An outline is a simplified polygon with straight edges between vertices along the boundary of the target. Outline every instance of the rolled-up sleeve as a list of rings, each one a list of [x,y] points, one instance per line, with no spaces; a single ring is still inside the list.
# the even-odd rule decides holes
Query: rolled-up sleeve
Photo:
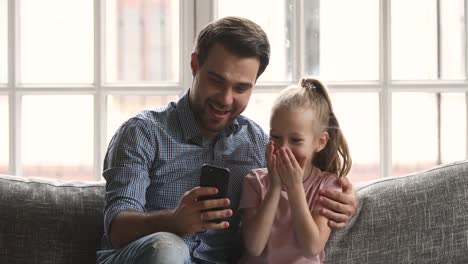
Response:
[[[120,213],[126,211],[145,211],[146,195],[146,190],[150,183],[149,172],[154,161],[157,150],[156,142],[154,136],[150,131],[144,121],[137,118],[132,118],[122,125],[115,134],[109,145],[104,162],[103,175],[106,181],[106,187],[104,217],[104,227],[105,235],[109,238],[112,219]]]

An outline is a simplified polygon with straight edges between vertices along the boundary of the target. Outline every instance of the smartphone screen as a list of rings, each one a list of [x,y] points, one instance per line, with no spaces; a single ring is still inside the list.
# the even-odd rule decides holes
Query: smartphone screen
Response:
[[[204,164],[201,169],[200,186],[203,187],[215,187],[218,189],[218,193],[214,195],[200,197],[199,200],[226,198],[228,193],[228,189],[230,172],[228,168],[224,168],[207,164]]]

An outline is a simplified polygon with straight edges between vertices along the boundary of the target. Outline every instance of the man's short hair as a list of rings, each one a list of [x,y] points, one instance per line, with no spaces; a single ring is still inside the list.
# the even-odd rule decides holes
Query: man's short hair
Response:
[[[199,33],[195,42],[194,51],[197,54],[198,64],[203,65],[213,44],[218,43],[234,54],[240,57],[258,57],[260,62],[259,69],[257,73],[257,78],[263,73],[269,63],[270,53],[270,45],[267,35],[261,27],[252,21],[245,18],[231,16],[229,17],[225,17],[214,21],[205,26]]]

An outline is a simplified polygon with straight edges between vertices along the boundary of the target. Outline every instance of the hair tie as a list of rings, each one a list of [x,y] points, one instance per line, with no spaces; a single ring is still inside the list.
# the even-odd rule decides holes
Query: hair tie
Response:
[[[312,90],[316,89],[316,87],[313,81],[314,80],[308,79],[302,79],[301,86],[307,89]]]

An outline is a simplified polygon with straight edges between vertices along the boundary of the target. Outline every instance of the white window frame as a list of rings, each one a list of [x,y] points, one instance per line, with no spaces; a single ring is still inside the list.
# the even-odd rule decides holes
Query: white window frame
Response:
[[[59,86],[46,84],[35,85],[19,83],[20,54],[17,48],[19,43],[19,19],[18,0],[8,0],[8,78],[6,87],[0,85],[0,95],[5,94],[9,97],[9,156],[8,173],[14,175],[22,175],[21,144],[21,97],[28,95],[92,95],[94,99],[94,121],[93,174],[95,180],[102,180],[101,176],[104,157],[107,149],[107,95],[179,95],[191,85],[192,77],[190,69],[190,56],[195,36],[194,17],[194,2],[181,0],[179,4],[180,44],[180,58],[179,62],[180,78],[179,82],[163,82],[139,84],[107,84],[104,79],[105,69],[105,0],[93,0],[94,16],[94,82],[90,84],[63,84]]]
[[[218,0],[196,0],[190,1],[180,0],[180,59],[179,63],[180,79],[179,83],[123,84],[109,84],[104,82],[103,78],[105,71],[105,1],[99,0],[94,0],[94,83],[82,85],[62,85],[58,87],[47,85],[25,85],[19,83],[19,68],[20,55],[16,45],[19,43],[18,30],[19,21],[18,0],[8,0],[8,75],[7,85],[0,84],[0,95],[8,95],[9,101],[9,173],[13,175],[22,175],[21,166],[21,98],[26,95],[50,95],[54,94],[77,95],[94,95],[94,169],[94,179],[101,179],[102,165],[107,146],[107,120],[107,95],[178,95],[191,86],[192,76],[190,69],[190,56],[196,34],[205,25],[216,17]],[[329,83],[329,88],[334,92],[375,92],[379,94],[380,168],[381,177],[391,176],[392,164],[392,94],[396,92],[464,92],[467,103],[468,100],[468,0],[464,0],[465,22],[465,55],[465,79],[457,81],[432,81],[428,82],[396,81],[391,81],[391,28],[391,1],[385,0],[380,0],[379,37],[379,53],[380,65],[378,81],[360,82],[341,82]],[[293,58],[293,82],[297,81],[305,73],[304,66],[304,58],[299,54],[304,54],[303,16],[302,12],[305,0],[296,0],[294,4],[295,27],[293,31],[293,36],[296,40],[295,52]],[[272,83],[258,83],[255,89],[255,93],[279,91],[291,82],[276,82]],[[465,158],[468,159],[468,123],[467,121],[466,135]],[[466,107],[466,116],[468,116],[468,103]]]
[[[466,117],[468,114],[468,0],[464,0],[465,14],[465,80],[449,81],[440,80],[430,81],[392,81],[391,62],[391,0],[379,0],[379,81],[357,82],[331,82],[327,83],[329,88],[332,92],[369,92],[378,93],[379,97],[379,110],[380,172],[381,177],[392,176],[392,94],[398,92],[451,92],[464,92],[466,100]],[[299,54],[305,54],[304,15],[302,12],[305,0],[297,0],[293,2],[294,7],[293,16],[295,20],[293,32],[294,43],[296,43],[293,60],[293,83],[297,82],[301,76],[305,76],[305,66],[304,57]],[[217,5],[219,0],[211,0],[207,1],[197,1],[196,12],[212,12],[210,13],[204,13],[204,18],[209,17],[211,21],[216,16]],[[292,83],[270,83],[266,84],[258,83],[255,88],[255,93],[278,91]],[[466,134],[465,159],[468,159],[468,121],[466,127]],[[203,25],[209,22],[205,19],[197,23],[196,32],[202,28],[198,25]]]

